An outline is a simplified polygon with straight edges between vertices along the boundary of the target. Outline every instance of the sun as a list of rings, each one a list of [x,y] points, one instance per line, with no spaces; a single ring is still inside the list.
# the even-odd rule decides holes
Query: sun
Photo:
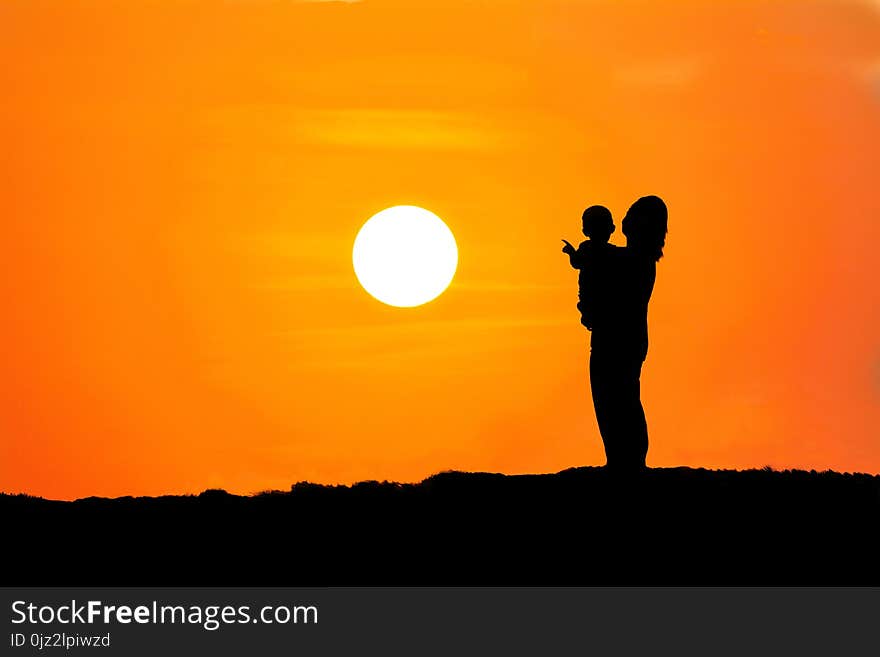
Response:
[[[385,209],[368,219],[357,234],[352,253],[354,270],[359,282],[370,295],[383,303],[397,307],[415,307],[429,302],[444,292],[453,279],[458,263],[458,248],[451,230],[436,214],[417,206],[401,205]]]

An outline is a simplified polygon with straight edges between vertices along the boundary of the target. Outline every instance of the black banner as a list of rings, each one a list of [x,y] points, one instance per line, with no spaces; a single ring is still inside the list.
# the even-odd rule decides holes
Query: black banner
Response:
[[[797,654],[802,650],[851,655],[877,645],[876,619],[880,616],[880,589],[634,588],[146,588],[3,588],[4,654],[25,656],[41,654],[158,655],[341,655],[360,654],[393,655],[449,654],[633,654],[651,651],[660,654]]]

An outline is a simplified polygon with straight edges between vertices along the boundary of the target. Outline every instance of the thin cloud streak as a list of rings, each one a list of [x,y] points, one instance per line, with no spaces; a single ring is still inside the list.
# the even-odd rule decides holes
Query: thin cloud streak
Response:
[[[520,327],[518,328],[538,328],[571,325],[571,317],[561,317],[557,318],[536,318],[520,317],[498,318],[467,318],[451,320],[431,320],[408,322],[354,325],[301,328],[270,333],[274,337],[302,337],[309,336],[326,337],[332,335],[343,335],[373,333],[385,337],[390,332],[398,332],[410,334],[417,332],[432,332],[439,328],[451,330],[465,330]]]

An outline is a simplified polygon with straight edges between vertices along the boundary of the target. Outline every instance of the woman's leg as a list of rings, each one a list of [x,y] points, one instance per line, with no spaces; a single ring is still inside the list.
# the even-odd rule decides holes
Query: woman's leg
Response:
[[[593,404],[596,418],[606,455],[606,465],[610,468],[615,467],[618,461],[616,452],[617,442],[614,437],[615,421],[613,367],[610,367],[607,358],[591,351],[589,365],[590,381]]]
[[[605,448],[607,464],[610,469],[626,469],[631,459],[628,448],[631,419],[631,393],[627,394],[627,385],[630,379],[622,359],[607,355],[591,353],[590,366],[593,401],[600,432]]]
[[[642,362],[636,359],[613,358],[591,351],[590,364],[590,374],[593,402],[598,425],[605,449],[608,468],[622,470],[639,470],[644,468],[648,445],[647,423],[640,398],[640,374]]]
[[[640,377],[642,361],[630,361],[621,368],[623,375],[623,381],[620,389],[622,397],[622,419],[625,424],[622,437],[624,457],[628,469],[640,470],[646,468],[646,457],[648,449],[648,432],[646,419],[640,396]]]

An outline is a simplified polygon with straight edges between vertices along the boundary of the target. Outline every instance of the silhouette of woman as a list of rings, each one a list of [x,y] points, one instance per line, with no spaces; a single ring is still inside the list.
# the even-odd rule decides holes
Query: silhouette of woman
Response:
[[[661,258],[667,231],[667,207],[658,196],[647,196],[639,199],[631,206],[622,222],[622,231],[627,240],[626,248],[614,250],[614,255],[597,275],[597,288],[602,292],[596,296],[591,344],[590,367],[591,388],[595,412],[606,453],[607,468],[618,471],[638,471],[644,469],[648,445],[647,425],[640,397],[640,373],[648,348],[647,311],[656,276],[656,263]]]

